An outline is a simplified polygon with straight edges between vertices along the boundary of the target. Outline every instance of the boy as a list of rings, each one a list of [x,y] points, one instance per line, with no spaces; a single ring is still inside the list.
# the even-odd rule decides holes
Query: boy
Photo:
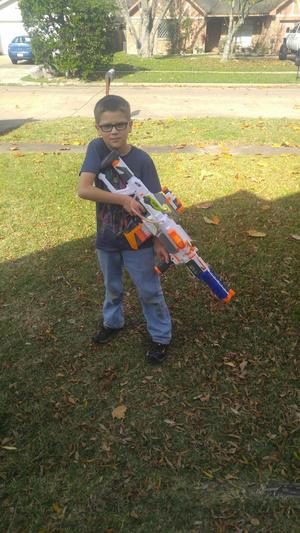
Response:
[[[168,253],[157,238],[151,238],[145,241],[138,250],[132,250],[122,234],[132,216],[143,215],[143,207],[133,197],[109,192],[98,177],[102,161],[112,150],[116,150],[134,174],[144,182],[151,192],[155,193],[161,190],[159,179],[153,161],[147,153],[128,143],[128,136],[132,129],[130,104],[120,96],[108,95],[97,102],[94,111],[97,130],[100,136],[89,143],[80,174],[78,197],[96,202],[97,235],[96,240],[97,256],[104,280],[105,290],[105,297],[103,305],[103,323],[92,340],[99,344],[106,343],[124,328],[123,302],[123,286],[122,277],[124,268],[127,270],[137,290],[151,341],[150,346],[146,353],[146,359],[151,363],[160,363],[165,359],[171,338],[171,318],[163,294],[159,277],[154,270],[155,254],[161,261],[168,261]],[[111,180],[117,190],[126,186],[111,168],[105,171],[107,179]]]

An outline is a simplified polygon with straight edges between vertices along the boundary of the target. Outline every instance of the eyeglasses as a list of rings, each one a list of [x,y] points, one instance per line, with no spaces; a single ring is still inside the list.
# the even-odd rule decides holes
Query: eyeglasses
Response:
[[[121,131],[126,129],[128,125],[128,122],[117,122],[119,123],[111,124],[111,123],[99,125],[98,126],[102,132],[111,132],[113,129],[114,127],[117,131]]]

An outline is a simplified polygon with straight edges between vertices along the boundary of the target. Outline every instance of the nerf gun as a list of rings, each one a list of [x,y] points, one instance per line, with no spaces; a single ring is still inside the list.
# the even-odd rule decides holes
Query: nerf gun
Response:
[[[180,212],[184,209],[181,203],[172,192],[165,188],[159,193],[151,193],[141,180],[135,176],[116,151],[112,151],[102,163],[101,171],[112,166],[126,184],[125,188],[116,190],[104,174],[100,173],[98,177],[106,186],[110,192],[132,196],[143,206],[145,214],[140,217],[134,217],[123,233],[132,249],[136,249],[151,236],[157,237],[168,251],[170,259],[169,263],[162,263],[154,267],[159,274],[164,272],[172,265],[185,264],[189,270],[196,278],[205,282],[216,296],[225,303],[229,302],[235,293],[232,289],[227,289],[198,254],[197,248],[192,245],[191,239],[182,227],[170,216]]]

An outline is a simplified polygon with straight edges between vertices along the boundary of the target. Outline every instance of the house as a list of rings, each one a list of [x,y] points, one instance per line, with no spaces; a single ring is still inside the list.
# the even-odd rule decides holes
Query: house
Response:
[[[25,29],[22,21],[22,17],[17,0],[0,0],[0,54],[7,54],[8,45],[14,37],[18,35],[22,35],[27,33]]]
[[[221,52],[226,39],[230,8],[230,2],[223,0],[175,0],[159,28],[155,41],[154,54],[165,54],[174,51],[187,53]],[[244,25],[240,28],[236,37],[236,51],[253,51],[270,54],[277,53],[287,29],[300,21],[300,0],[263,0],[252,7]],[[138,28],[140,1],[131,2],[130,13],[134,25]],[[126,33],[126,52],[132,54],[137,53],[134,40],[127,28]]]
[[[300,0],[263,0],[252,7],[243,27],[239,31],[236,40],[237,48],[243,50],[256,50],[265,53],[277,53],[282,43],[282,41],[288,27],[293,26],[296,22],[300,21]],[[211,0],[197,0],[197,3],[204,9],[207,23],[206,28],[206,44],[205,51],[210,52],[217,48],[221,48],[226,37],[229,11],[229,3],[225,1]]]
[[[223,48],[227,33],[230,2],[223,0],[174,0],[169,11],[159,27],[155,41],[154,54],[163,55],[173,52],[189,53],[220,52]],[[244,26],[240,29],[236,38],[236,49],[243,51],[259,51],[263,53],[274,54],[278,52],[287,29],[293,27],[300,19],[300,0],[263,0],[252,8]],[[26,34],[17,0],[0,0],[0,54],[7,54],[8,43],[18,34]],[[126,50],[130,54],[137,54],[136,45],[127,27],[124,32],[120,30],[118,48]],[[138,27],[140,19],[140,0],[127,0],[134,25]]]

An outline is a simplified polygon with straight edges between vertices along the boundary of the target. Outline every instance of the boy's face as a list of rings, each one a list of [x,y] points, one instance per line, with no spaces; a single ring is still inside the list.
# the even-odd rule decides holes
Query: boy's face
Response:
[[[118,150],[121,154],[123,150],[125,153],[128,149],[128,145],[127,142],[128,136],[132,129],[132,121],[128,118],[126,114],[121,111],[106,111],[101,114],[99,122],[95,125],[99,133],[103,140],[109,149],[114,150]]]

